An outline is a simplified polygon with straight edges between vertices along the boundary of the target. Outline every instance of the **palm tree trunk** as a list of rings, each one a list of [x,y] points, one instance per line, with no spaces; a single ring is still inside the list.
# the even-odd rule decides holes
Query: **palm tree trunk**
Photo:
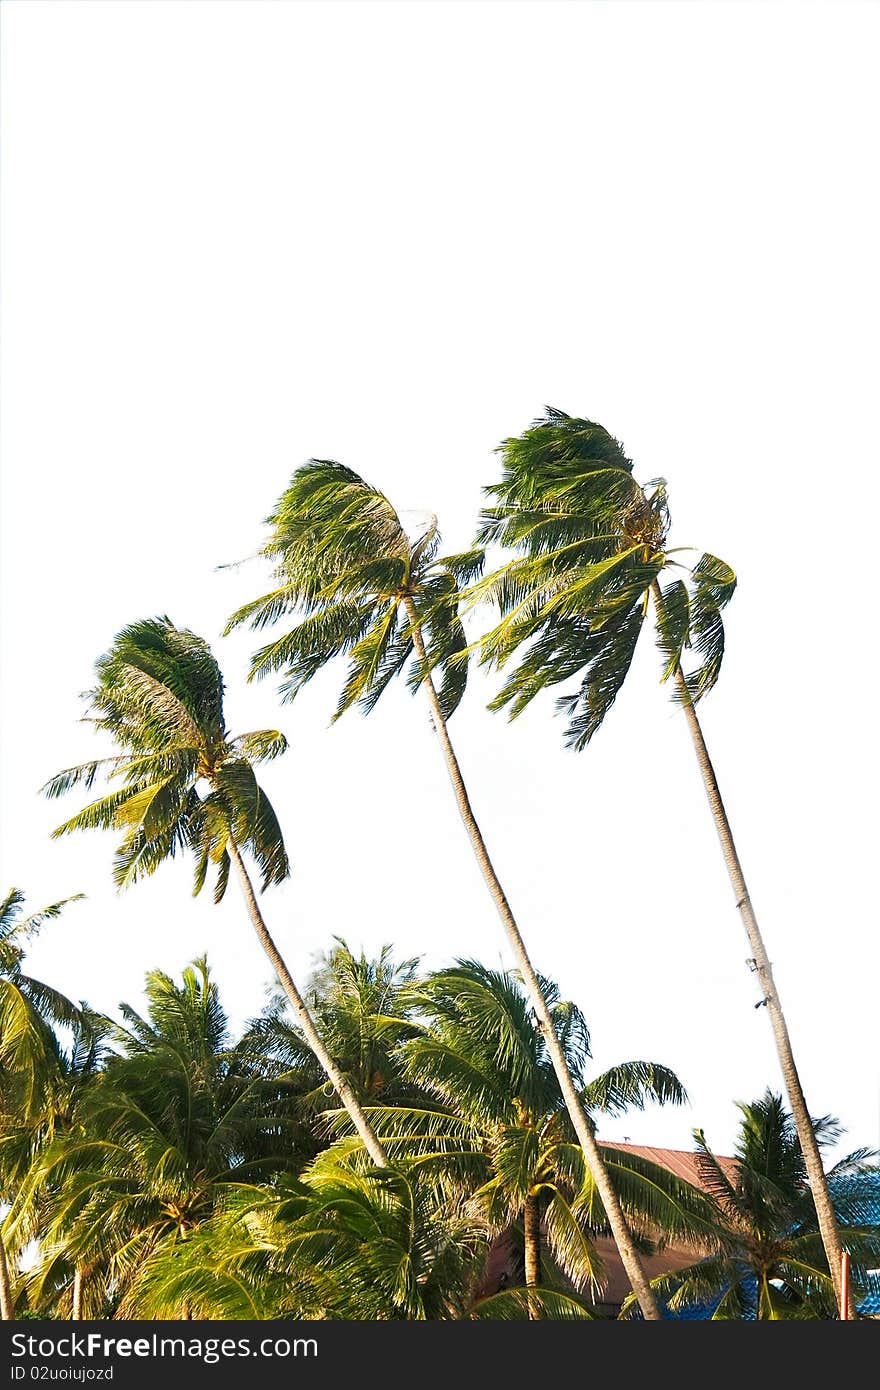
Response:
[[[842,1299],[841,1271],[843,1251],[819,1149],[796,1066],[787,1027],[767,954],[748,892],[729,822],[695,708],[682,669],[678,666],[675,673],[676,687],[683,707],[730,880],[752,954],[751,962],[757,975],[774,1034],[778,1058],[806,1167],[820,1231],[839,1307]],[[855,1317],[854,1301],[850,1297],[850,1316]]]
[[[309,1045],[334,1087],[356,1130],[375,1165],[379,1167],[389,1167],[389,1161],[385,1150],[370,1124],[351,1087],[332,1059],[318,1033],[307,1007],[268,930],[261,912],[246,868],[237,845],[230,834],[228,845],[230,856],[238,873],[250,917],[257,936],[279,979],[285,994],[299,1021]]]
[[[76,1265],[74,1272],[72,1290],[72,1299],[71,1320],[82,1320],[82,1301],[83,1273],[81,1265]]]
[[[0,1232],[0,1320],[14,1320],[13,1301],[5,1242]]]
[[[541,1279],[540,1232],[540,1217],[538,1199],[535,1194],[530,1193],[525,1196],[523,1220],[525,1268],[525,1278],[527,1291],[540,1284]],[[535,1320],[541,1317],[537,1308],[529,1299],[529,1318]]]
[[[503,923],[561,1088],[568,1113],[602,1201],[622,1264],[645,1319],[661,1320],[661,1315],[639,1254],[635,1247],[622,1209],[571,1075],[548,1008],[510,906],[493,866],[484,840],[473,812],[458,761],[450,739],[435,687],[428,671],[424,642],[413,602],[407,598],[404,602],[412,633],[415,651],[426,673],[424,682],[433,718],[434,727],[443,751],[459,810],[483,876]]]

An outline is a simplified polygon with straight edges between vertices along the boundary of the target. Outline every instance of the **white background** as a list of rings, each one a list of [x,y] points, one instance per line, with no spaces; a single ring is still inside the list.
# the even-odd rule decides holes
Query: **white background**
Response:
[[[260,1008],[268,977],[234,884],[221,908],[190,898],[190,867],[176,863],[120,899],[110,888],[111,836],[48,837],[82,802],[45,803],[36,790],[57,769],[103,751],[79,717],[95,659],[125,622],[161,612],[211,639],[227,675],[230,728],[282,727],[292,750],[265,772],[294,859],[295,877],[264,906],[293,970],[303,976],[334,933],[371,952],[387,941],[434,967],[463,954],[509,965],[501,928],[471,858],[421,700],[394,689],[366,722],[356,712],[327,728],[343,670],[331,669],[291,707],[279,707],[272,684],[244,685],[252,635],[219,639],[226,614],[269,585],[261,562],[217,571],[257,549],[263,519],[295,468],[312,455],[340,459],[389,493],[407,518],[435,509],[450,550],[470,542],[483,487],[498,475],[493,448],[551,405],[596,419],[623,441],[641,479],[668,478],[676,543],[719,553],[739,572],[721,683],[701,709],[814,1113],[835,1112],[849,1129],[842,1149],[878,1143],[876,787],[878,244],[878,9],[862,3],[448,3],[6,0],[2,7],[3,259],[2,883],[23,887],[33,907],[79,889],[89,896],[44,931],[28,958],[32,972],[102,1009],[140,1000],[146,969],[175,971],[206,950],[236,1024]],[[736,1135],[736,1105],[782,1083],[683,720],[658,683],[658,658],[645,640],[624,693],[586,754],[566,753],[551,699],[512,725],[483,709],[496,685],[478,676],[452,727],[478,813],[537,965],[583,1006],[592,1030],[596,1068],[642,1056],[676,1068],[692,1104],[602,1125],[601,1135],[688,1148],[696,1124],[722,1153]]]

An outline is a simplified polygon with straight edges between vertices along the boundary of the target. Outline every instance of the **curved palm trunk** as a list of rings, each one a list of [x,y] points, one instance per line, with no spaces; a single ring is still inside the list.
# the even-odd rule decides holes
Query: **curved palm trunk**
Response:
[[[72,1299],[71,1320],[82,1320],[82,1304],[83,1274],[82,1267],[77,1265],[74,1272],[72,1288]]]
[[[12,1292],[5,1243],[1,1232],[0,1235],[0,1320],[14,1320]]]
[[[228,850],[238,874],[251,920],[257,936],[279,979],[285,994],[299,1021],[309,1045],[331,1082],[375,1165],[381,1167],[389,1167],[388,1156],[368,1120],[351,1087],[338,1068],[321,1040],[307,1007],[268,930],[261,912],[246,868],[237,845],[230,834],[228,842]]]
[[[415,651],[426,672],[424,683],[432,713],[435,731],[442,747],[459,810],[485,881],[504,925],[564,1097],[566,1108],[603,1204],[623,1266],[644,1317],[651,1320],[661,1320],[661,1315],[640,1257],[633,1242],[627,1223],[569,1069],[548,1008],[510,906],[493,866],[471,806],[456,754],[450,740],[435,687],[427,668],[427,658],[417,615],[411,600],[406,599],[405,606],[412,632]]]
[[[796,1066],[787,1027],[769,961],[745,881],[729,822],[695,708],[680,665],[675,672],[676,685],[688,725],[736,902],[746,932],[755,971],[758,977],[774,1034],[778,1058],[804,1158],[822,1239],[839,1307],[842,1299],[841,1272],[843,1251],[819,1149]],[[854,1302],[850,1296],[850,1317],[855,1316]]]
[[[540,1217],[538,1199],[535,1194],[529,1193],[524,1200],[523,1226],[524,1235],[525,1277],[527,1290],[539,1285],[541,1280],[540,1231]],[[529,1304],[529,1318],[535,1320],[540,1317],[540,1313],[530,1299]]]

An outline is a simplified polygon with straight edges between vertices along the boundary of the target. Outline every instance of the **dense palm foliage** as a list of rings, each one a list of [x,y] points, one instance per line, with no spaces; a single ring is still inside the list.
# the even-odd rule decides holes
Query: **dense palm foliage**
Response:
[[[699,1307],[714,1319],[827,1319],[836,1317],[837,1299],[819,1231],[796,1127],[780,1096],[768,1091],[760,1100],[739,1106],[743,1117],[733,1160],[722,1163],[711,1150],[702,1131],[695,1131],[698,1170],[715,1212],[711,1254],[653,1282],[671,1312]],[[855,1288],[863,1293],[869,1272],[880,1261],[880,1226],[857,1216],[842,1223],[842,1238],[849,1255]],[[854,1172],[863,1173],[869,1154],[862,1150],[839,1161],[828,1175],[832,1186]],[[827,1117],[813,1123],[820,1144],[836,1140],[841,1132],[835,1121]]]
[[[401,1040],[413,1032],[412,1016],[418,1001],[417,978],[418,958],[396,962],[391,946],[386,944],[375,958],[354,954],[341,938],[336,938],[331,949],[321,957],[304,990],[313,1016],[331,1054],[346,1075],[355,1094],[364,1105],[395,1103],[414,1089],[404,1080],[396,1051]],[[285,1016],[282,1000],[274,1001],[252,1025],[252,1034],[265,1050],[287,1066],[307,1067],[310,1054],[301,1033]],[[317,1082],[309,1101],[318,1112],[328,1108],[323,1080]]]
[[[7,1247],[18,1255],[35,1228],[33,1204],[23,1200],[23,1188],[46,1146],[70,1123],[85,1079],[92,1073],[99,1056],[102,1021],[85,1007],[79,1007],[54,988],[30,975],[24,968],[27,943],[44,923],[57,918],[70,898],[23,916],[25,898],[20,890],[11,889],[0,904],[0,1202],[12,1207],[0,1229],[0,1315],[4,1320],[13,1317],[15,1279]]]
[[[517,977],[468,961],[422,976],[413,961],[396,962],[388,947],[372,960],[337,942],[309,981],[311,1004],[333,1039],[352,1053],[351,1071],[389,1155],[388,1168],[371,1166],[346,1113],[319,1084],[315,1058],[294,1027],[279,1018],[275,1001],[234,1038],[206,962],[198,959],[177,981],[158,969],[147,976],[143,1011],[122,1004],[119,1024],[86,1012],[40,1028],[53,1058],[52,1110],[4,1117],[4,1174],[17,1178],[7,1225],[16,1254],[27,1239],[36,1241],[36,1258],[13,1280],[15,1314],[61,1317],[439,1319],[596,1318],[606,1273],[595,1242],[609,1230],[600,1195],[574,1135],[543,1037]],[[759,1259],[766,1275],[768,1316],[834,1316],[833,1291],[816,1231],[795,1132],[775,1097],[747,1107],[734,1178],[697,1135],[703,1191],[624,1147],[603,1144],[606,1165],[643,1252],[670,1241],[700,1252],[699,1258],[654,1286],[673,1310],[715,1294],[718,1317],[746,1315]],[[682,1103],[679,1079],[656,1063],[630,1062],[591,1077],[589,1035],[581,1012],[541,981],[591,1123],[648,1103]],[[857,1202],[845,1230],[857,1286],[880,1253],[880,1229]],[[489,1273],[502,1247],[511,1249],[506,1286]],[[831,1175],[863,1170],[867,1154],[855,1154]],[[817,1127],[823,1139],[838,1134],[829,1121]]]
[[[147,1017],[123,1004],[124,1025],[113,1028],[114,1052],[77,1111],[75,1123],[47,1148],[31,1172],[34,1190],[52,1195],[50,1215],[42,1231],[43,1258],[30,1283],[37,1307],[54,1296],[61,1270],[78,1265],[90,1272],[89,1297],[93,1309],[117,1307],[123,1315],[129,1309],[130,1287],[145,1257],[157,1248],[183,1241],[216,1210],[222,1198],[233,1189],[257,1184],[294,1166],[299,1120],[294,1102],[298,1078],[255,1049],[252,1035],[232,1043],[217,990],[203,959],[186,969],[179,985],[161,971],[153,971],[146,981]]]

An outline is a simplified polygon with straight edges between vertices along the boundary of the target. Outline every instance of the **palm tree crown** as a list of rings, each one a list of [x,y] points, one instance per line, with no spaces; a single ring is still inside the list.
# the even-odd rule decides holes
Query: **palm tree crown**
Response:
[[[252,658],[251,677],[283,671],[282,695],[291,700],[333,656],[348,655],[350,669],[334,715],[335,719],[356,702],[369,713],[392,680],[407,667],[414,652],[414,626],[424,632],[428,669],[440,668],[443,678],[438,693],[445,718],[450,716],[462,698],[466,682],[465,635],[458,616],[459,586],[480,572],[482,551],[438,559],[439,533],[433,517],[415,540],[409,536],[390,501],[352,470],[334,461],[313,460],[296,471],[267,523],[272,530],[261,552],[274,563],[276,588],[242,607],[232,616],[226,630],[244,623],[261,630],[292,614],[301,619],[283,635],[259,649]],[[416,689],[426,673],[421,658],[411,665],[409,684]]]
[[[289,864],[278,820],[266,795],[255,780],[252,763],[284,753],[287,740],[274,729],[233,736],[226,730],[223,706],[224,684],[218,664],[205,640],[163,617],[139,621],[123,629],[96,664],[97,684],[86,696],[92,722],[125,751],[119,754],[65,769],[46,784],[44,792],[56,798],[81,783],[88,790],[100,771],[124,785],[88,805],[53,833],[57,836],[84,829],[116,829],[125,832],[114,857],[114,881],[121,890],[181,851],[191,850],[196,854],[195,893],[201,891],[210,863],[217,864],[215,902],[223,898],[230,871],[230,838],[253,853],[263,873],[263,889],[288,877]]]
[[[567,742],[578,750],[584,748],[600,726],[626,678],[652,595],[655,601],[659,645],[664,659],[663,680],[676,674],[685,651],[695,653],[699,662],[686,679],[691,700],[699,700],[717,681],[725,646],[721,611],[732,595],[737,581],[729,565],[705,553],[689,571],[667,546],[670,522],[665,481],[660,478],[640,487],[620,443],[601,426],[551,409],[520,437],[507,439],[499,448],[503,462],[502,480],[485,490],[495,502],[484,510],[479,540],[513,548],[520,554],[471,588],[469,596],[489,599],[500,608],[501,620],[482,640],[483,662],[503,666],[525,645],[523,656],[491,705],[518,715],[543,688],[578,679],[577,688],[558,699],[558,708],[569,716]],[[682,573],[662,588],[658,577],[672,567]]]

